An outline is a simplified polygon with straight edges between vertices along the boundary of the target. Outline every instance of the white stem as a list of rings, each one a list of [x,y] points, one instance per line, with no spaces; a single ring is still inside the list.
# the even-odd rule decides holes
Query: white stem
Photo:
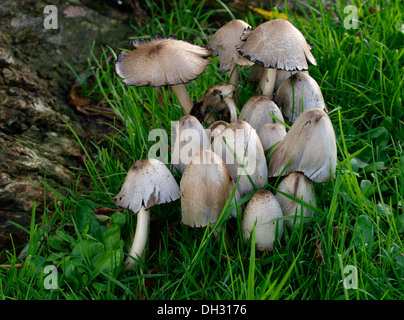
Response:
[[[273,93],[275,84],[276,74],[277,70],[272,68],[264,68],[260,79],[259,86],[261,90],[262,94],[272,98]]]
[[[134,240],[131,248],[129,252],[130,257],[127,257],[124,264],[126,264],[125,269],[129,270],[134,268],[137,263],[136,259],[140,259],[144,251],[146,246],[149,226],[149,211],[142,206],[140,210],[137,214],[137,222]]]
[[[187,90],[184,84],[180,84],[176,85],[172,85],[171,87],[178,99],[186,114],[187,115],[189,115],[191,110],[193,106],[193,103]]]
[[[238,65],[236,63],[232,62],[230,69],[230,76],[229,83],[234,85],[237,89],[238,85],[239,79],[238,69]]]
[[[234,102],[233,98],[227,97],[225,97],[224,100],[230,112],[230,122],[234,122],[237,121],[238,116],[236,106]]]

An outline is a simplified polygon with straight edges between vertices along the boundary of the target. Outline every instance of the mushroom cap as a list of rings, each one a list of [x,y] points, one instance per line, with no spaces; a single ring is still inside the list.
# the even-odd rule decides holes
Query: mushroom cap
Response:
[[[268,170],[264,152],[261,142],[256,132],[248,122],[244,121],[237,121],[229,124],[228,127],[215,137],[212,144],[213,149],[228,166],[234,181],[237,181],[239,175],[238,191],[242,197],[255,189],[249,178],[249,176],[257,189],[262,188],[262,183],[266,184],[267,180],[267,174]],[[244,163],[244,169],[241,167]]]
[[[326,110],[326,107],[322,93],[320,88],[316,81],[306,72],[298,72],[293,75],[284,81],[277,91],[274,100],[282,110],[284,115],[289,121],[293,121],[304,111],[309,109],[318,108]]]
[[[133,164],[128,172],[121,190],[115,198],[117,206],[131,210],[136,213],[144,206],[146,210],[156,205],[169,202],[174,201],[180,198],[180,190],[178,184],[169,170],[163,163],[156,159],[150,159],[138,160]]]
[[[219,218],[228,199],[231,195],[235,186],[235,183],[226,164],[213,152],[209,150],[202,150],[193,157],[190,163],[185,170],[180,181],[181,197],[182,223],[192,227],[204,227],[211,223],[215,223]]]
[[[304,175],[303,173],[294,172],[282,179],[277,188],[280,191],[300,199],[314,206],[316,205],[315,198],[313,182]],[[282,210],[283,216],[296,216],[296,221],[292,220],[285,220],[286,223],[289,228],[293,227],[295,224],[296,228],[300,223],[301,214],[305,217],[313,216],[314,212],[308,208],[299,204],[291,199],[283,195],[278,191],[275,195],[280,205]],[[300,211],[303,207],[303,212]]]
[[[198,119],[191,115],[187,115],[180,118],[175,125],[175,135],[174,146],[172,152],[171,162],[182,174],[184,171],[186,166],[189,164],[192,157],[201,150],[210,148],[211,139]]]
[[[233,93],[236,89],[234,85],[229,83],[220,83],[211,86],[206,90],[202,97],[194,102],[193,107],[191,111],[191,115],[193,115],[197,118],[202,122],[210,124],[215,121],[213,114],[221,120],[225,118],[225,114],[228,113],[228,106],[224,99],[226,98],[233,99]]]
[[[136,49],[130,52],[122,51],[119,55],[115,65],[115,70],[118,76],[122,78],[124,83],[128,85],[141,86],[154,86],[175,85],[188,82],[198,77],[211,62],[203,58],[210,56],[211,51],[203,47],[194,45],[182,40],[178,40],[173,36],[166,38],[159,36],[155,36],[150,41],[144,40],[136,40],[131,42]]]
[[[276,93],[278,89],[279,89],[283,82],[289,78],[293,75],[297,73],[304,73],[308,74],[308,71],[292,71],[278,70],[276,74],[276,76],[274,88],[275,93]]]
[[[239,53],[248,59],[267,68],[273,68],[290,71],[301,70],[308,70],[307,60],[310,64],[317,65],[316,60],[312,54],[310,48],[301,32],[288,21],[281,19],[276,19],[265,22],[254,29],[246,29],[241,38],[244,42],[238,48]]]
[[[254,129],[258,130],[262,125],[269,123],[278,123],[285,126],[276,120],[271,115],[284,122],[284,119],[281,111],[277,105],[268,96],[264,95],[254,95],[247,101],[240,112],[240,116],[251,125]]]
[[[324,182],[329,180],[335,175],[336,167],[337,153],[335,133],[330,119],[325,111],[319,108],[315,108],[303,112],[296,120],[291,127],[284,138],[277,147],[271,158],[269,166],[269,177],[283,176],[295,172],[302,172],[310,179],[315,182]]]
[[[214,35],[212,35],[207,47],[213,49],[212,56],[217,56],[220,63],[220,71],[223,72],[229,71],[232,63],[235,63],[242,66],[250,66],[254,63],[239,54],[236,48],[237,45],[241,45],[241,41],[240,38],[246,28],[251,28],[251,26],[242,20],[237,19],[231,21],[227,23],[216,31]]]
[[[284,126],[279,124],[280,123],[268,123],[258,128],[257,133],[261,141],[264,151],[264,152],[271,148],[272,147],[277,143],[283,140],[287,133],[285,128]],[[268,161],[270,157],[273,153],[275,149],[271,149],[270,151],[266,153],[266,158]]]
[[[256,223],[255,230],[255,241],[258,250],[272,250],[276,237],[276,226],[278,223],[278,237],[280,238],[283,234],[283,220],[277,220],[283,216],[281,208],[275,196],[268,190],[263,189],[258,191],[257,191],[248,203],[244,211],[241,228],[242,227],[243,236],[244,240],[249,239],[255,223]]]
[[[217,121],[216,121],[210,125],[209,124],[208,130],[209,128],[210,132],[211,141],[213,141],[213,139],[225,129],[228,127],[229,123],[221,120]]]

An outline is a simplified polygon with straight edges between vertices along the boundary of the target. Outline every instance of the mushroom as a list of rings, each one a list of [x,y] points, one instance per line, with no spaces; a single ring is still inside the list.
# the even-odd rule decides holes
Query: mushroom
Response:
[[[266,22],[253,29],[253,28],[245,30],[241,38],[244,43],[238,46],[239,53],[248,59],[264,67],[260,80],[259,86],[263,94],[272,97],[276,76],[277,70],[295,71],[306,70],[308,69],[307,61],[316,66],[316,61],[310,50],[310,48],[301,32],[288,21],[281,19],[275,19]]]
[[[293,71],[277,70],[276,75],[275,83],[274,87],[275,97],[276,95],[276,94],[283,82],[292,76],[297,73],[301,73],[308,74],[308,71]],[[274,100],[276,103],[275,99]]]
[[[224,208],[226,203],[232,194],[235,187],[235,183],[226,164],[215,153],[210,150],[202,150],[192,157],[190,164],[185,169],[180,182],[181,198],[182,224],[192,227],[205,227],[208,225],[212,225],[217,222]],[[234,209],[231,215],[236,216],[236,209]],[[237,191],[234,198],[238,199]]]
[[[288,217],[294,217],[294,220],[286,220],[286,224],[290,229],[294,226],[298,227],[300,225],[301,217],[310,217],[314,215],[314,212],[306,206],[300,204],[282,194],[282,192],[304,201],[312,206],[316,206],[313,182],[303,174],[298,172],[293,172],[281,180],[277,188],[278,192],[275,195],[282,209],[283,216]]]
[[[308,73],[302,72],[297,72],[282,83],[275,95],[274,100],[282,110],[285,117],[292,123],[303,111],[314,108],[318,108],[326,110],[326,107],[320,87],[317,83]]]
[[[256,132],[249,123],[242,121],[237,121],[229,124],[228,127],[215,137],[212,144],[213,149],[228,166],[232,176],[235,182],[240,177],[238,188],[241,197],[254,190],[257,189],[267,182],[267,175],[268,171],[264,151],[260,140]]]
[[[310,179],[315,182],[324,182],[329,180],[335,175],[336,167],[337,154],[335,133],[330,119],[325,111],[318,108],[314,108],[303,112],[296,120],[290,128],[283,140],[281,141],[272,155],[269,165],[269,177],[274,177],[287,175],[293,172],[302,172]]]
[[[248,203],[244,211],[241,225],[244,241],[247,241],[250,237],[255,225],[255,242],[257,245],[257,249],[262,251],[267,250],[269,251],[273,249],[274,244],[276,240],[276,235],[280,239],[283,234],[283,220],[279,220],[282,218],[282,210],[275,196],[270,191],[263,189],[256,192]]]
[[[209,126],[208,129],[210,132],[211,142],[213,142],[214,138],[219,134],[225,129],[228,127],[229,123],[225,122],[226,121],[218,120],[220,121],[216,121]]]
[[[237,120],[237,109],[234,101],[233,94],[235,90],[235,86],[231,84],[227,83],[222,83],[211,86],[207,89],[201,98],[195,101],[192,109],[190,114],[195,116],[199,120],[203,123],[210,124],[217,120],[223,120],[224,116],[221,116],[227,108],[230,113],[230,117],[229,121],[233,122]],[[215,117],[219,118],[221,119],[215,119]]]
[[[252,66],[253,62],[245,58],[238,53],[236,46],[241,44],[240,38],[244,30],[252,27],[242,20],[236,19],[227,23],[216,31],[214,35],[212,35],[207,47],[213,50],[212,52],[212,56],[217,56],[220,63],[220,71],[225,72],[230,71],[230,76],[229,83],[237,87],[238,85],[238,65],[243,66]]]
[[[176,181],[166,166],[158,160],[154,159],[147,159],[143,160],[138,160],[133,164],[128,172],[121,190],[115,198],[117,206],[130,210],[137,214],[137,222],[134,240],[129,252],[129,256],[125,261],[126,269],[133,269],[137,263],[135,259],[139,259],[143,253],[146,245],[148,232],[150,215],[149,210],[153,206],[174,201],[180,198],[180,190]]]
[[[263,147],[266,157],[267,161],[269,160],[274,151],[275,147],[279,142],[283,140],[287,133],[284,126],[277,123],[268,123],[258,128],[257,132]]]
[[[130,42],[136,48],[131,52],[121,51],[115,64],[115,70],[117,75],[122,78],[124,83],[128,85],[133,85],[137,87],[144,86],[152,86],[157,87],[166,85],[170,85],[177,97],[186,114],[189,114],[192,107],[192,101],[188,93],[184,84],[198,77],[210,63],[210,62],[203,58],[210,56],[211,51],[203,47],[194,45],[182,40],[178,40],[175,36],[164,38],[160,36],[153,36],[150,41],[139,39]]]
[[[172,155],[171,162],[178,171],[182,174],[189,163],[193,155],[194,155],[201,150],[209,148],[211,143],[210,137],[200,122],[193,115],[187,115],[179,119],[175,126],[175,135],[174,146],[172,150]]]
[[[257,130],[265,124],[270,123],[278,123],[284,126],[284,119],[281,111],[277,105],[267,96],[263,95],[254,95],[246,102],[242,109],[240,113],[240,118],[249,123],[253,128]]]

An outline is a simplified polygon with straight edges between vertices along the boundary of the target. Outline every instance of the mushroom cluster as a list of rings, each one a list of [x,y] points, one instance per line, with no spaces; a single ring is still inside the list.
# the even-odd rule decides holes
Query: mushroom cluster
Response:
[[[276,241],[281,240],[285,220],[287,227],[294,228],[315,214],[310,208],[316,207],[314,184],[329,181],[335,176],[337,154],[335,134],[319,85],[308,73],[308,64],[316,65],[316,60],[311,52],[311,48],[300,31],[286,20],[274,19],[253,28],[241,20],[232,20],[212,35],[207,47],[197,46],[175,38],[153,37],[150,41],[142,40],[134,41],[135,51],[120,53],[115,65],[116,74],[128,85],[172,86],[186,114],[175,124],[175,139],[170,164],[164,164],[155,159],[139,160],[132,165],[120,192],[116,198],[116,205],[129,209],[138,214],[138,224],[133,245],[127,260],[129,268],[133,267],[144,251],[147,239],[148,211],[152,206],[180,199],[181,205],[182,223],[191,227],[213,226],[221,218],[240,217],[244,241],[249,240],[255,227],[255,241],[259,250],[272,250]],[[184,84],[201,75],[210,62],[207,57],[217,57],[222,72],[229,72],[229,83],[214,84],[199,98],[192,102]],[[238,66],[251,67],[251,76],[259,79],[258,94],[251,96],[242,108],[238,107],[235,93],[241,82],[238,76]],[[173,169],[179,175],[179,183],[172,174]],[[237,204],[244,197],[251,200]],[[231,244],[231,236],[227,234],[227,239]],[[212,232],[217,235],[218,229]]]

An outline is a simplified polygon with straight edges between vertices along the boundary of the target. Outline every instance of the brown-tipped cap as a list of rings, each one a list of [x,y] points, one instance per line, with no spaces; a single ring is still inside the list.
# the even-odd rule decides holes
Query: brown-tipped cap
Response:
[[[283,126],[284,119],[281,111],[272,99],[265,95],[254,95],[247,101],[240,112],[240,116],[251,125],[254,129],[258,130],[262,125],[269,123],[278,123]]]
[[[283,216],[292,217],[296,217],[296,225],[300,225],[300,216],[306,217],[313,216],[314,212],[307,207],[299,204],[293,200],[280,193],[282,192],[297,198],[313,206],[316,206],[313,184],[314,183],[303,174],[298,172],[293,172],[287,176],[281,181],[277,187],[278,191],[275,195],[280,205],[282,210]],[[286,220],[286,225],[290,228],[295,224],[293,220]]]
[[[264,189],[256,192],[248,203],[244,212],[241,226],[244,240],[249,239],[255,225],[255,241],[258,250],[272,250],[276,237],[276,228],[278,224],[278,235],[280,239],[283,234],[283,221],[281,220],[282,216],[282,210],[275,196],[269,191]]]
[[[275,148],[274,145],[283,140],[287,133],[284,126],[277,123],[268,123],[258,128],[257,133],[261,141],[263,148],[266,153],[266,159],[268,160],[273,153]]]
[[[190,163],[186,168],[180,181],[181,197],[182,223],[192,227],[204,227],[211,223],[215,223],[219,218],[228,199],[231,195],[235,186],[235,183],[226,164],[213,152],[209,150],[202,150],[193,157]]]
[[[155,205],[171,202],[180,198],[180,191],[179,186],[169,170],[163,163],[156,159],[146,159],[144,160],[137,160],[131,167],[125,179],[125,181],[120,191],[116,197],[116,205],[131,210],[136,213],[141,209],[142,205],[147,209]]]
[[[330,180],[335,174],[336,168],[337,154],[335,133],[330,119],[325,111],[318,108],[304,111],[295,121],[287,133],[284,139],[280,142],[272,156],[269,166],[269,177],[275,177],[281,175],[287,175],[292,172],[302,172],[310,179],[315,182],[324,182]]]
[[[239,53],[248,59],[267,68],[273,68],[290,71],[299,70],[307,70],[308,66],[307,61],[313,65],[317,65],[316,60],[312,54],[310,48],[301,32],[288,21],[281,19],[276,19],[265,22],[254,29],[246,29],[241,39],[244,43],[238,47]]]
[[[320,88],[316,81],[306,72],[298,72],[293,75],[284,81],[277,91],[274,100],[282,110],[285,117],[292,123],[303,111],[315,108],[326,110],[326,107],[322,93]]]
[[[158,37],[154,37],[150,41],[138,40],[132,42],[135,48],[132,52],[121,52],[115,64],[115,70],[118,76],[123,78],[124,84],[138,86],[152,86],[175,85],[188,82],[198,77],[210,63],[205,58],[209,56],[211,51],[203,47],[197,46],[181,40],[178,40],[173,37],[166,38]]]
[[[236,121],[229,124],[228,127],[215,137],[212,143],[212,147],[215,153],[219,155],[229,168],[232,176],[235,181],[240,177],[238,185],[238,189],[242,197],[254,190],[254,186],[258,189],[265,185],[268,179],[267,175],[268,171],[265,155],[261,142],[256,132],[250,124],[245,121]]]
[[[239,54],[236,47],[242,44],[240,38],[243,33],[245,29],[252,27],[242,20],[235,19],[229,22],[217,30],[215,34],[211,36],[210,42],[208,43],[207,47],[213,49],[212,56],[217,56],[220,63],[220,70],[223,72],[229,71],[232,63],[235,63],[242,66],[250,66],[254,63]]]

